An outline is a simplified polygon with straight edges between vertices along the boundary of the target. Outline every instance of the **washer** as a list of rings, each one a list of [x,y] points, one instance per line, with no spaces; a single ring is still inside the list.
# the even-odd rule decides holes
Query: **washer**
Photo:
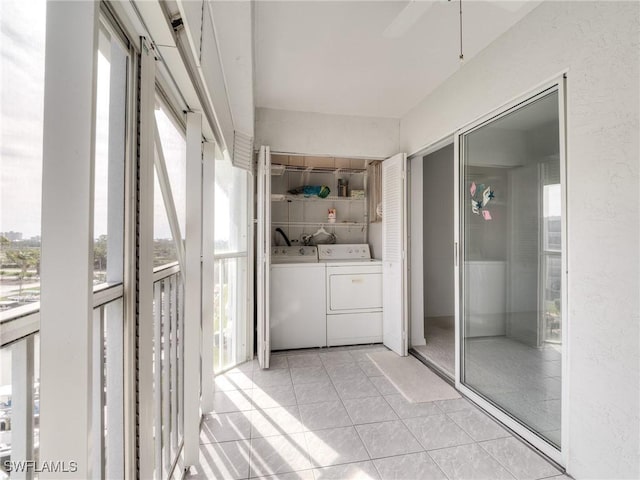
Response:
[[[371,258],[369,244],[341,244],[339,245],[319,245],[318,250],[320,263],[326,265],[326,312],[327,346],[375,343],[382,343],[382,262]]]
[[[271,252],[270,281],[270,338],[272,350],[278,350],[302,348],[323,347],[327,345],[325,308],[326,298],[326,287],[325,264],[318,262],[317,247],[299,246],[297,247],[272,247]]]

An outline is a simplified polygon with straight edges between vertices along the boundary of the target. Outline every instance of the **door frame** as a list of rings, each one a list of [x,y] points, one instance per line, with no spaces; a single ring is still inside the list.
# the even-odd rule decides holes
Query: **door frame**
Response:
[[[558,76],[541,84],[526,93],[480,117],[457,130],[454,136],[454,149],[455,161],[454,165],[455,251],[455,315],[456,319],[455,346],[455,387],[461,392],[493,417],[502,423],[548,457],[562,466],[567,467],[569,438],[568,405],[569,394],[568,293],[568,273],[567,254],[568,250],[567,225],[567,154],[566,137],[567,133],[566,110],[566,89],[567,73],[563,72]],[[462,218],[460,207],[461,193],[465,191],[461,174],[462,165],[461,150],[462,137],[489,121],[498,119],[512,112],[517,108],[528,104],[552,90],[558,90],[559,129],[559,137],[562,217],[561,221],[562,243],[562,341],[561,432],[560,449],[557,448],[500,408],[461,382],[463,349],[462,340],[463,280],[463,269],[459,267],[463,261],[463,248],[461,235],[463,231]]]
[[[413,349],[413,339],[414,315],[421,313],[422,331],[425,340],[424,321],[425,304],[424,293],[424,263],[419,267],[412,266],[412,253],[417,252],[416,242],[420,241],[424,245],[424,234],[415,234],[415,228],[418,224],[424,230],[424,219],[422,214],[420,223],[414,225],[412,221],[413,215],[413,209],[418,207],[413,207],[413,192],[412,188],[414,171],[412,166],[414,161],[419,160],[424,165],[424,157],[455,143],[455,131],[407,156],[407,179],[406,183],[407,193],[407,259],[408,279],[407,284],[408,300],[408,350]],[[416,312],[413,307],[416,293],[423,302],[420,312]],[[424,203],[424,188],[422,177],[419,181],[422,192],[421,199]],[[418,270],[421,281],[416,283],[412,279]],[[418,208],[423,215],[423,203]],[[419,259],[424,260],[424,251]],[[455,151],[453,160],[455,169]],[[454,317],[455,330],[457,325]],[[457,335],[456,329],[453,335]]]

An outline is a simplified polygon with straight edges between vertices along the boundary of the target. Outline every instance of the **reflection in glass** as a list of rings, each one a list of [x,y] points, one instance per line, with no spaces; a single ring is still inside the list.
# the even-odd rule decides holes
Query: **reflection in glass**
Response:
[[[462,376],[463,383],[556,446],[560,444],[562,334],[561,329],[561,262],[562,258],[558,94],[553,91],[505,115],[481,125],[463,136],[461,150],[463,156],[461,210],[463,234],[463,341]]]

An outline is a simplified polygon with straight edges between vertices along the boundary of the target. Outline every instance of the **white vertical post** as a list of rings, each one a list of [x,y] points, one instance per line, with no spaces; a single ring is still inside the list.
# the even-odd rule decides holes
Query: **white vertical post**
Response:
[[[177,290],[178,320],[178,330],[179,334],[178,339],[178,399],[178,425],[179,437],[182,441],[184,438],[184,412],[185,408],[184,395],[184,381],[185,361],[184,357],[185,353],[185,341],[184,300],[184,275],[178,275],[176,284]]]
[[[47,1],[43,156],[41,298],[40,327],[41,331],[40,438],[40,461],[76,461],[76,472],[42,472],[39,478],[93,478],[91,467],[91,373],[93,241],[93,186],[95,147],[95,113],[98,18],[99,3],[93,2],[75,2]]]
[[[186,233],[184,282],[185,288],[184,318],[185,332],[184,350],[185,354],[184,381],[184,462],[185,466],[198,464],[199,454],[200,394],[200,377],[201,317],[202,310],[201,295],[202,213],[202,115],[198,113],[187,113],[186,146]]]
[[[247,190],[248,199],[247,206],[248,211],[247,220],[248,223],[247,228],[247,275],[245,287],[247,294],[247,300],[245,317],[245,333],[244,356],[243,360],[253,359],[254,331],[254,309],[255,301],[254,278],[254,268],[253,253],[255,250],[255,232],[256,226],[254,223],[255,207],[255,178],[253,172],[250,172],[247,178],[248,185]]]
[[[33,396],[34,356],[33,334],[14,344],[11,348],[11,358],[12,402],[11,425],[11,460],[16,462],[29,460],[33,460],[33,408],[34,400]],[[29,479],[33,478],[32,470],[12,471],[11,478],[16,479]]]
[[[202,227],[203,231],[202,250],[202,290],[203,294],[202,303],[202,397],[201,405],[203,413],[213,412],[214,374],[213,368],[214,362],[214,334],[213,330],[214,308],[214,265],[215,261],[214,254],[215,243],[214,236],[214,226],[215,172],[215,143],[205,142],[203,150],[202,189]]]
[[[171,353],[170,357],[171,367],[171,433],[172,453],[178,452],[178,420],[177,416],[178,408],[178,323],[177,315],[178,313],[177,304],[177,288],[178,288],[176,275],[170,277],[171,330]]]
[[[107,408],[106,425],[107,434],[106,443],[107,456],[106,461],[106,478],[124,478],[124,472],[124,377],[123,303],[115,302],[104,306],[106,327],[106,404]]]
[[[93,338],[92,387],[93,391],[92,406],[93,411],[92,414],[93,421],[92,436],[92,472],[95,478],[104,478],[104,414],[103,406],[104,394],[104,358],[103,351],[104,339],[103,335],[104,327],[104,305],[93,310]]]
[[[162,430],[162,435],[164,466],[167,472],[170,470],[173,459],[171,455],[170,440],[171,427],[170,394],[170,369],[171,365],[170,358],[170,338],[171,333],[170,326],[171,322],[170,307],[170,279],[166,278],[162,282],[163,288],[161,326],[162,340]]]
[[[162,333],[161,329],[162,319],[162,283],[159,281],[154,284],[154,331],[153,354],[153,374],[154,383],[153,387],[154,395],[153,399],[154,411],[154,427],[153,431],[154,435],[155,465],[155,479],[163,479],[162,458],[162,365],[162,346]]]
[[[153,410],[153,333],[153,292],[154,200],[154,140],[155,72],[155,56],[148,43],[142,38],[141,47],[140,101],[139,202],[139,226],[138,249],[139,260],[138,285],[138,381],[138,428],[139,478],[149,479],[154,477]]]
[[[124,227],[125,205],[125,171],[127,104],[127,68],[128,58],[116,39],[112,38],[110,52],[110,82],[108,173],[107,283],[124,283]],[[104,307],[106,330],[106,373],[107,437],[106,441],[107,455],[105,470],[107,478],[124,478],[124,339],[123,304],[114,303]]]

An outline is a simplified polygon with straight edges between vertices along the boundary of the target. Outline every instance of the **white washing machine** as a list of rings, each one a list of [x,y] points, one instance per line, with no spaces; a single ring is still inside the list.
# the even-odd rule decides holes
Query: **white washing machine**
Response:
[[[333,346],[382,342],[382,262],[371,258],[369,244],[338,244],[334,245],[318,245],[319,262],[326,265],[326,312],[327,346]]]
[[[322,347],[327,345],[325,308],[326,290],[325,264],[318,262],[317,248],[308,246],[284,247],[280,246],[271,248],[270,285],[270,338],[272,350]]]

